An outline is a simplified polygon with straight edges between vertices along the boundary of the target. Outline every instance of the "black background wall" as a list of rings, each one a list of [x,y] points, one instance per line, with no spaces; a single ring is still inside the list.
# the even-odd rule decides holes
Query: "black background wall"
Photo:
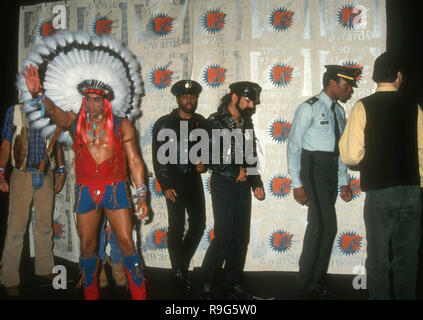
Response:
[[[406,62],[406,68],[408,81],[404,89],[409,95],[412,98],[423,102],[423,80],[422,43],[423,25],[420,19],[420,15],[423,10],[423,1],[405,0],[386,0],[387,18],[387,48],[400,54]],[[18,63],[18,38],[19,16],[19,6],[52,1],[2,0],[0,3],[0,31],[1,71],[0,76],[1,80],[0,95],[0,118],[1,124],[7,107],[17,102],[17,92],[14,86]],[[2,250],[6,227],[8,195],[4,193],[0,192],[0,257]]]

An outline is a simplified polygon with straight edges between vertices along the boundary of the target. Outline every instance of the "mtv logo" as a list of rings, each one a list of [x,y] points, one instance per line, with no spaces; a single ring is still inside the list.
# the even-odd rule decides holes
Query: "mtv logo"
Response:
[[[109,19],[98,19],[96,22],[96,34],[99,35],[106,34],[110,34],[112,29],[112,21]]]
[[[273,19],[273,25],[277,27],[287,27],[291,25],[292,21],[291,19],[293,14],[291,11],[286,10],[282,11],[278,10],[274,12]]]
[[[277,193],[281,192],[285,194],[289,193],[290,189],[290,184],[291,186],[290,179],[288,178],[281,177],[283,178],[274,178],[273,181],[272,186],[273,184],[273,190],[276,194]]]
[[[288,82],[292,80],[291,67],[289,66],[275,66],[273,69],[273,81],[277,83],[284,83]]]
[[[342,238],[342,249],[347,250],[351,250],[355,251],[359,249],[360,247],[360,237],[357,235],[343,235]]]
[[[226,69],[222,68],[224,67],[220,67],[218,68],[209,68],[207,71],[208,83],[220,83],[224,82]]]
[[[286,248],[291,246],[291,243],[292,235],[289,234],[285,232],[286,233],[274,233],[273,236],[273,247],[276,248]]]
[[[170,85],[171,81],[171,76],[173,73],[172,71],[168,70],[155,70],[154,73],[154,84],[158,85],[159,86],[165,86]]]
[[[219,29],[223,27],[224,25],[224,19],[226,15],[225,14],[221,12],[216,12],[218,13],[211,13],[207,14],[207,28],[210,29]]]
[[[162,192],[161,187],[157,179],[155,179],[154,187],[154,191],[157,192],[161,192],[161,190]]]
[[[155,244],[158,246],[167,246],[167,230],[156,230],[155,233]]]
[[[274,137],[287,137],[289,132],[290,126],[290,124],[286,123],[275,122],[273,126],[273,133]]]
[[[45,37],[53,35],[57,32],[56,31],[54,28],[52,23],[50,23],[44,22],[41,27],[41,31],[42,37]]]
[[[158,33],[167,33],[171,32],[172,28],[172,18],[168,16],[163,16],[165,17],[156,17],[154,20],[154,31]]]

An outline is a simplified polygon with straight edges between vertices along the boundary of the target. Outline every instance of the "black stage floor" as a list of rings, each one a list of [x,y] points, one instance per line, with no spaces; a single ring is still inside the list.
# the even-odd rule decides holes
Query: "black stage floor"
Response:
[[[20,296],[13,298],[7,296],[3,287],[1,290],[0,299],[5,300],[78,300],[83,299],[82,289],[76,287],[79,280],[79,265],[60,258],[55,258],[56,265],[64,265],[67,272],[67,288],[55,290],[50,282],[33,274],[34,258],[24,257],[21,268],[21,275]],[[296,272],[244,272],[243,284],[246,290],[259,299],[270,300],[296,300],[295,284]],[[147,283],[148,297],[152,300],[199,300],[196,295],[182,293],[172,281],[170,270],[157,268],[145,268],[145,276]],[[367,300],[367,290],[354,290],[353,285],[353,279],[355,275],[329,275],[327,280],[332,293],[329,299],[334,300]],[[101,298],[105,300],[129,300],[129,293],[125,290],[114,286],[113,281],[109,287],[101,290]],[[195,268],[191,273],[194,289],[198,289],[200,285],[200,270]]]

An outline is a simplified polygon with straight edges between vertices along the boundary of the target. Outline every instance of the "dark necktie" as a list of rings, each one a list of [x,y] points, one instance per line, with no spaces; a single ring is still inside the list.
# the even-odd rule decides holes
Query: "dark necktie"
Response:
[[[335,110],[336,102],[334,101],[331,106],[331,109],[333,113],[334,117],[334,124],[335,142],[334,152],[337,156],[339,153],[339,146],[338,146],[340,138],[340,133],[337,119]]]

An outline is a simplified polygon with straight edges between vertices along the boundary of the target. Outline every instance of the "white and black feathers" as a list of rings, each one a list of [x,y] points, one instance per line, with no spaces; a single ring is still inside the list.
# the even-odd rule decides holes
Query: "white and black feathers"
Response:
[[[23,69],[31,64],[37,66],[41,81],[47,96],[59,107],[63,110],[78,113],[81,107],[82,100],[81,87],[89,83],[100,83],[107,89],[112,92],[111,102],[113,114],[122,117],[126,117],[132,120],[140,114],[140,104],[141,98],[144,94],[140,69],[138,62],[132,52],[125,47],[120,41],[108,35],[94,36],[82,31],[73,32],[65,30],[57,33],[53,36],[46,37],[34,46],[31,52],[21,65]],[[32,97],[26,86],[25,80],[22,75],[18,73],[16,86],[21,91],[24,104],[24,109],[28,114],[30,126],[36,129],[40,129],[43,136],[48,137],[52,135],[56,127],[48,118],[42,117],[38,107],[27,103]],[[62,132],[59,141],[71,146],[72,140],[68,132]]]

